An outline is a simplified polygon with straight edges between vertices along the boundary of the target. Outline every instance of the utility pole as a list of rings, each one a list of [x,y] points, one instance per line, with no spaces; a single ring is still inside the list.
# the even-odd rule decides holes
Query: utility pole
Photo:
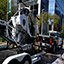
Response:
[[[8,13],[12,12],[11,11],[11,0],[7,0],[7,23],[8,21]],[[6,29],[7,37],[9,37],[8,30],[8,26],[7,24]],[[7,42],[7,48],[8,46],[8,40]]]
[[[8,0],[7,1],[7,23],[8,21]]]
[[[40,17],[41,7],[41,0],[38,0],[38,14]]]
[[[40,17],[41,9],[41,0],[38,0],[38,14]],[[39,35],[39,26],[37,24],[37,32]]]
[[[7,1],[7,23],[8,21],[8,0]],[[7,24],[6,28],[7,38],[8,36],[8,26]],[[7,45],[7,49],[8,47],[8,39],[6,43]]]

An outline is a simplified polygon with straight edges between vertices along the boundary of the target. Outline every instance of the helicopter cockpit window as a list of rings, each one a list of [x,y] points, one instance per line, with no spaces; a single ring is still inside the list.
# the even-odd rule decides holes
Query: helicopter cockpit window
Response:
[[[26,22],[24,18],[23,20],[23,25],[24,27]]]

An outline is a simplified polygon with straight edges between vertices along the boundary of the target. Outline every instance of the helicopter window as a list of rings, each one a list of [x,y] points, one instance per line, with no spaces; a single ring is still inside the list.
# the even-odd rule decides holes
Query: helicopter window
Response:
[[[29,13],[29,10],[26,9],[25,13],[26,17]]]
[[[21,9],[21,14],[20,12],[21,15],[24,14],[27,16],[29,14],[29,10],[25,8],[26,9]]]
[[[23,25],[24,27],[26,22],[24,18],[23,20]]]

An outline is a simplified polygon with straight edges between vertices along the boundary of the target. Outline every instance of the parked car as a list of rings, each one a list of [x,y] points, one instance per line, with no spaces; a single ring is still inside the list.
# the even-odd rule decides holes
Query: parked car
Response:
[[[44,49],[51,50],[53,52],[57,51],[56,50],[56,48],[62,48],[63,44],[63,39],[61,35],[58,31],[49,31],[47,35],[41,35],[39,36],[41,39],[43,49],[46,50]]]

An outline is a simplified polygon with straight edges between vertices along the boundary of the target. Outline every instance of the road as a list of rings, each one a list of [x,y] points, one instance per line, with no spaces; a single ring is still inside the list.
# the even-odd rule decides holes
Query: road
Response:
[[[64,64],[64,46],[63,44],[63,49],[57,49],[55,53],[54,54],[52,53],[48,53],[51,51],[46,51],[47,53],[41,57],[43,58],[38,62],[34,64]]]
[[[46,51],[47,53],[45,55],[42,56],[42,59],[38,62],[34,64],[64,64],[64,45],[63,45],[63,49],[57,49],[56,52],[53,54],[53,53],[50,53],[50,51]],[[7,57],[9,56],[17,54],[17,51],[13,50],[12,51],[8,50],[6,51],[6,54],[4,54],[5,51],[0,51],[0,57],[1,59],[0,59],[0,62],[1,60],[4,60],[4,55]],[[1,47],[3,46],[3,47],[6,47],[2,45]],[[9,55],[9,53],[11,54]],[[2,59],[1,57],[3,57]],[[2,62],[4,62],[2,61]],[[15,52],[14,51],[15,51]],[[14,52],[14,53],[13,52]],[[12,53],[13,53],[13,54]],[[63,62],[63,63],[62,63]],[[0,64],[1,64],[1,63]]]

